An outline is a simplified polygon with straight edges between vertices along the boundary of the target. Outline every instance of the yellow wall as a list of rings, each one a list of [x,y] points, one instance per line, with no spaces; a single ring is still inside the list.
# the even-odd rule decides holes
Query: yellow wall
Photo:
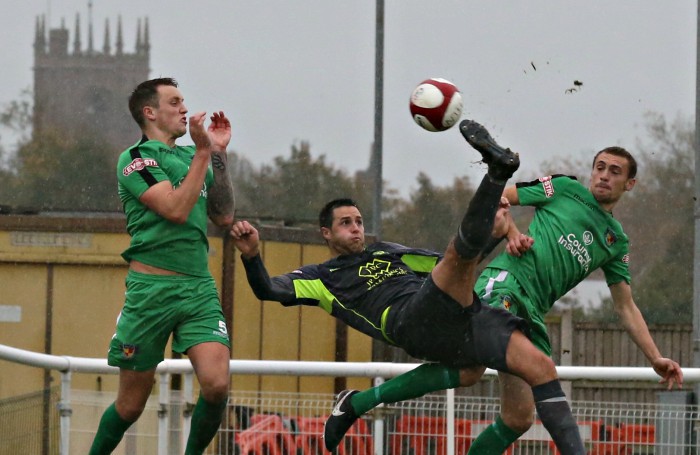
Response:
[[[0,263],[0,304],[20,308],[21,312],[19,322],[0,322],[0,343],[37,352],[43,352],[44,348],[46,316],[46,267],[42,265],[26,264],[13,265]],[[23,366],[0,360],[0,398],[13,396],[43,389],[43,372],[33,367]]]
[[[36,220],[26,216],[19,220],[0,215],[0,316],[8,308],[12,316],[20,308],[20,321],[0,321],[0,343],[41,353],[48,346],[51,354],[104,359],[123,301],[124,281],[127,267],[120,255],[130,241],[123,228],[123,220],[103,220],[99,222]],[[233,338],[232,359],[253,359],[334,361],[336,321],[321,309],[308,307],[284,307],[275,302],[259,302],[250,290],[239,255],[234,253],[232,328]],[[325,261],[328,257],[326,245],[300,240],[268,240],[262,239],[262,254],[271,275],[286,273],[303,264]],[[240,390],[267,390],[297,392],[333,392],[333,378],[235,375],[231,387]],[[43,389],[44,370],[0,361],[0,399]],[[73,374],[74,388],[86,390],[116,390],[117,375]],[[348,333],[348,361],[371,361],[371,339],[349,328]],[[210,268],[220,290],[223,278],[224,244],[221,235],[210,235]],[[369,386],[369,379],[352,379],[347,382],[356,388]],[[59,385],[59,374],[52,373],[52,385]],[[47,312],[50,308],[51,325],[47,330]]]

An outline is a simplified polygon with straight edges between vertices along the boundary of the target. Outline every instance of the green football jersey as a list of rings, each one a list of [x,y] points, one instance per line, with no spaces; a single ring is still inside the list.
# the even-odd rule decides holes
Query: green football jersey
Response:
[[[148,208],[139,199],[148,188],[162,181],[169,180],[174,188],[178,187],[187,175],[195,150],[194,146],[176,146],[172,148],[161,142],[144,137],[141,141],[123,152],[120,156],[117,164],[118,190],[127,219],[127,230],[131,238],[130,246],[121,255],[127,261],[136,260],[145,264],[193,276],[210,276],[208,265],[207,214],[207,188],[213,184],[213,173],[210,166],[198,200],[184,224],[172,223]]]
[[[602,209],[589,190],[573,177],[556,175],[546,177],[530,182],[516,184],[520,205],[536,207],[534,218],[529,227],[528,234],[536,240],[531,249],[520,257],[511,256],[504,252],[490,263],[489,267],[506,270],[515,277],[542,314],[546,314],[555,302],[599,267],[603,270],[608,285],[630,280],[628,267],[629,259],[629,241],[620,224],[611,214]]]

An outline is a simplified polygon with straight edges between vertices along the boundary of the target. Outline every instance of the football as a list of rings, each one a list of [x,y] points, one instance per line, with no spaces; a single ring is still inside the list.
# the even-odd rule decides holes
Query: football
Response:
[[[461,117],[463,106],[462,96],[458,88],[450,81],[440,78],[431,78],[420,83],[412,92],[409,105],[411,115],[416,123],[426,130],[433,132],[444,131],[455,125]]]

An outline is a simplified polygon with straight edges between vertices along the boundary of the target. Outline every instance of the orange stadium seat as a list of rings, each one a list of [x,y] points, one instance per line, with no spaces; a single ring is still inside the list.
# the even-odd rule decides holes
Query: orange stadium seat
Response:
[[[391,445],[392,455],[402,455],[410,452],[414,455],[427,455],[432,454],[445,455],[444,449],[445,447],[444,442],[446,430],[446,425],[444,417],[432,417],[402,416],[397,419],[394,432],[391,438]]]
[[[655,426],[648,424],[626,424],[622,423],[618,426],[622,435],[622,440],[628,443],[633,443],[649,445],[653,445],[655,442]]]
[[[392,455],[398,455],[410,452],[416,455],[445,455],[447,451],[447,420],[443,417],[425,417],[403,416],[397,420],[394,434],[391,439]],[[462,454],[467,452],[475,436],[472,432],[474,431],[473,422],[479,422],[483,428],[491,422],[475,421],[464,419],[455,419],[455,453]],[[513,449],[509,449],[506,453],[511,453]]]
[[[298,454],[308,455],[323,454],[327,453],[325,449],[322,437],[323,433],[324,425],[327,416],[317,417],[305,417],[299,416],[291,419],[296,425],[295,443],[298,450]],[[373,455],[373,440],[366,421],[359,419],[348,431],[342,441],[337,450],[338,455]]]
[[[247,429],[237,434],[235,440],[239,447],[241,455],[296,455],[296,445],[293,437],[280,416],[276,415],[258,415],[251,417],[251,426]]]
[[[325,417],[303,417],[299,416],[292,419],[296,425],[295,442],[298,450],[305,455],[312,454],[320,454],[325,452],[324,444],[322,439]]]
[[[374,448],[372,436],[369,426],[366,420],[362,419],[358,419],[348,431],[342,442],[338,448],[338,455],[372,455],[374,452]]]

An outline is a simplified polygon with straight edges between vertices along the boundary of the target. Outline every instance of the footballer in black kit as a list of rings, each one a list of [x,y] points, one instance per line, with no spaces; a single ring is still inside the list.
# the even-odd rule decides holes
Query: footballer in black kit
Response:
[[[480,365],[506,371],[505,352],[511,332],[516,329],[527,331],[527,324],[521,319],[504,310],[481,304],[475,294],[472,306],[464,308],[435,286],[430,276],[431,269],[443,258],[441,254],[427,250],[411,248],[394,243],[378,242],[368,246],[361,252],[339,256],[321,264],[307,265],[286,274],[270,278],[259,255],[243,261],[249,283],[258,299],[281,302],[284,306],[303,305],[317,306],[354,328],[374,338],[403,348],[407,353],[416,358],[461,367]]]
[[[470,202],[454,237],[450,239],[443,254],[385,242],[365,245],[363,218],[356,203],[350,199],[335,199],[326,204],[319,213],[319,228],[333,258],[321,264],[303,266],[289,273],[270,278],[260,255],[260,242],[258,230],[246,221],[236,221],[231,229],[231,236],[241,255],[249,283],[258,299],[276,301],[286,306],[301,305],[317,306],[354,328],[374,338],[402,348],[413,357],[430,361],[416,368],[428,373],[430,380],[412,381],[411,375],[398,386],[369,397],[364,392],[348,390],[339,392],[335,407],[326,421],[323,438],[327,450],[334,450],[354,421],[368,409],[376,405],[377,395],[384,403],[395,402],[396,390],[402,390],[400,400],[421,396],[428,391],[474,384],[487,367],[511,373],[523,379],[531,387],[538,414],[562,455],[583,455],[585,451],[577,425],[560,384],[553,361],[534,346],[528,338],[529,328],[525,321],[505,310],[483,305],[474,292],[477,265],[495,243],[507,235],[512,224],[508,211],[508,202],[501,197],[507,181],[519,166],[518,155],[496,144],[484,127],[469,119],[460,123],[460,130],[469,144],[480,152],[489,169]],[[530,242],[519,242],[528,249]]]

